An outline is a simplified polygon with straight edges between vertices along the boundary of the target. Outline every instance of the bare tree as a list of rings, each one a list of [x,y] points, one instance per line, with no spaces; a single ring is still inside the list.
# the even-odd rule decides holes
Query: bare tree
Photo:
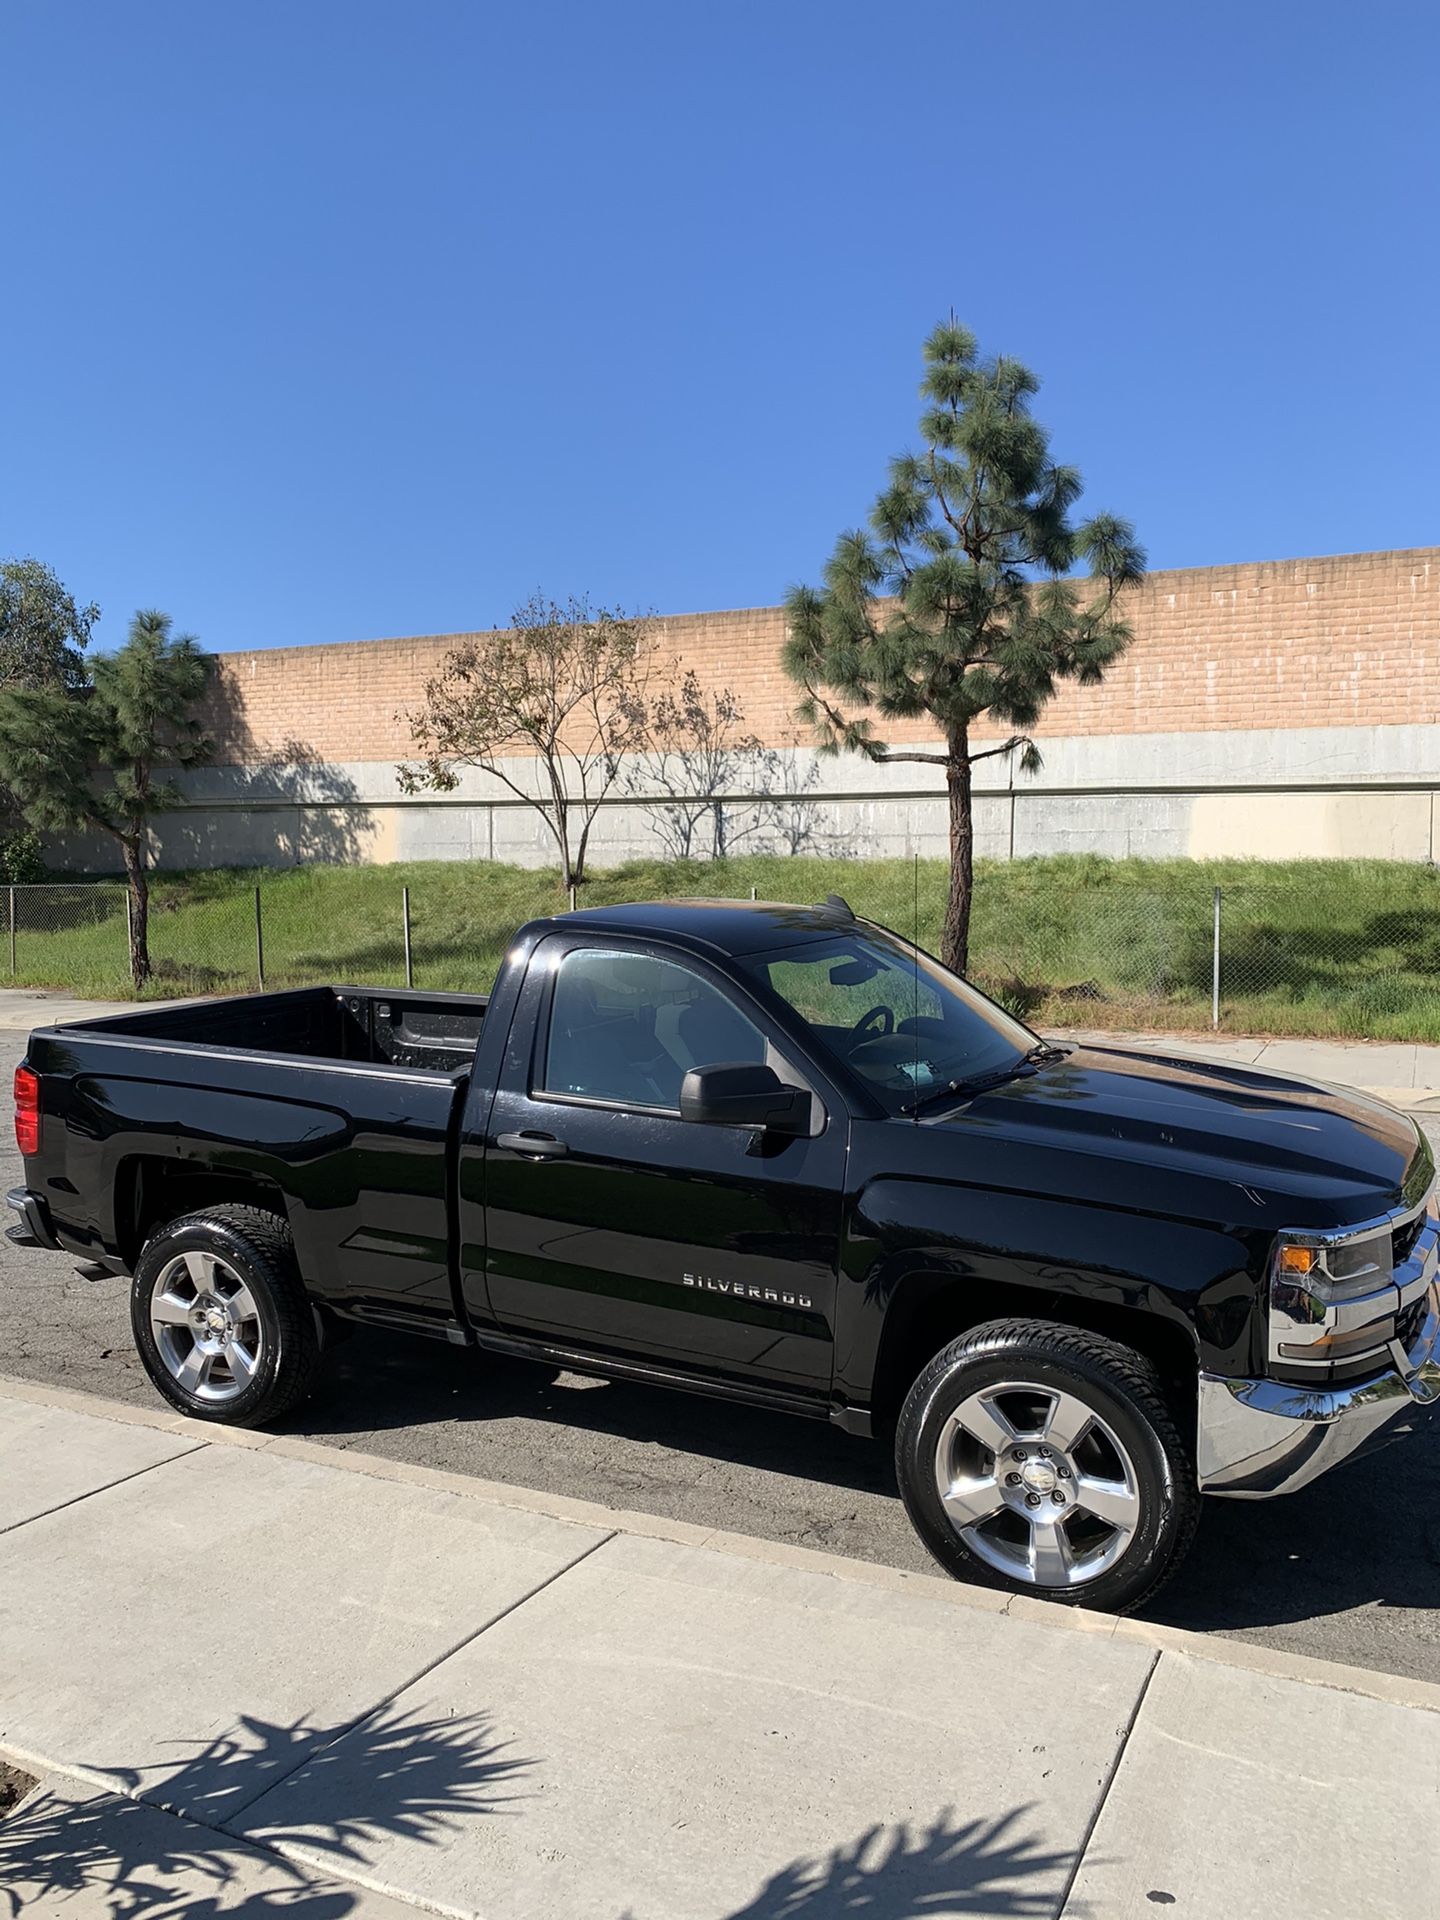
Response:
[[[649,719],[648,682],[653,652],[642,621],[572,598],[561,605],[537,594],[516,611],[510,629],[464,642],[447,653],[439,673],[426,683],[422,705],[406,715],[419,759],[396,768],[402,792],[453,791],[465,766],[484,770],[541,815],[558,848],[565,886],[583,884],[589,836],[600,806],[619,778],[622,756],[644,749]],[[516,761],[535,761],[539,785],[531,791]]]

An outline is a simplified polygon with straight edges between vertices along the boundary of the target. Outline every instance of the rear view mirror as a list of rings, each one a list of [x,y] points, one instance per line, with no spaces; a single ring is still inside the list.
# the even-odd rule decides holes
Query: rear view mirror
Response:
[[[681,1087],[679,1107],[681,1119],[693,1123],[758,1128],[776,1133],[797,1136],[808,1134],[812,1120],[812,1096],[808,1091],[784,1084],[770,1066],[756,1063],[736,1063],[694,1068],[685,1074]]]
[[[880,970],[879,963],[864,957],[857,957],[851,960],[838,962],[830,968],[828,978],[832,985],[847,987],[863,984],[874,977]]]

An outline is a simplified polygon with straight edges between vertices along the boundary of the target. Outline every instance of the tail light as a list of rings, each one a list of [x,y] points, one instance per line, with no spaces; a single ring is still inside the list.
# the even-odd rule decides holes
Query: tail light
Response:
[[[23,1065],[16,1069],[14,1077],[15,1133],[17,1146],[23,1155],[32,1155],[38,1152],[40,1140],[40,1077],[31,1069]]]

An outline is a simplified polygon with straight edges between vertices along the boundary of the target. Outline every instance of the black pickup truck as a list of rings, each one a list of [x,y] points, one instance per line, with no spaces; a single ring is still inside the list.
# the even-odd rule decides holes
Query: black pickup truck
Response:
[[[245,1425],[275,1420],[310,1390],[327,1336],[350,1319],[606,1375],[645,1379],[894,1436],[899,1484],[915,1527],[954,1575],[1116,1610],[1150,1595],[1189,1546],[1203,1493],[1259,1498],[1299,1487],[1440,1399],[1433,1156],[1415,1124],[1374,1100],[1226,1066],[1043,1041],[942,966],[833,898],[820,907],[690,901],[585,911],[532,922],[516,938],[490,997],[326,987],[154,1010],[36,1031],[16,1077],[16,1128],[26,1167],[11,1237],[130,1273],[133,1337],[155,1387],[188,1415]]]

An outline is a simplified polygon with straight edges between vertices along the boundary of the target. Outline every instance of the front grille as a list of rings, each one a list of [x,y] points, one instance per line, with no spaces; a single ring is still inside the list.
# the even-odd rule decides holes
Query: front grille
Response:
[[[1412,1220],[1396,1227],[1392,1236],[1393,1252],[1393,1263],[1397,1268],[1405,1263],[1413,1250],[1425,1223],[1426,1215],[1422,1212]]]
[[[1396,1336],[1402,1348],[1407,1354],[1418,1340],[1429,1309],[1428,1297],[1423,1295],[1399,1314],[1396,1321]]]

